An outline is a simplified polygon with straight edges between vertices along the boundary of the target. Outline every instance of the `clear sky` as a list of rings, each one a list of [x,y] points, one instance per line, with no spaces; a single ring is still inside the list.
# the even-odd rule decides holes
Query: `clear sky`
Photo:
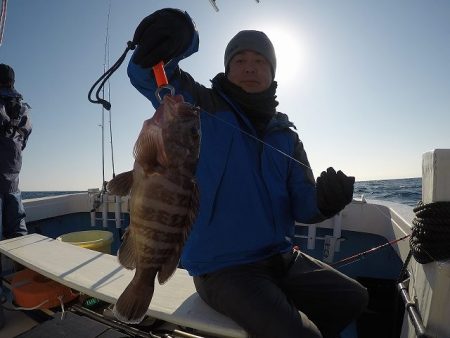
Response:
[[[16,70],[16,87],[32,107],[31,115],[34,128],[25,151],[20,186],[22,191],[79,190],[102,187],[102,108],[87,101],[87,94],[92,84],[103,72],[105,60],[105,42],[108,12],[111,3],[109,30],[109,63],[113,64],[126,47],[141,19],[159,8],[172,7],[184,9],[193,17],[200,34],[200,50],[180,65],[198,81],[207,86],[215,75],[223,70],[223,52],[227,43],[241,29],[264,30],[275,44],[278,63],[277,71],[279,110],[287,114],[297,127],[298,134],[303,142],[316,177],[330,165],[362,180],[420,177],[422,154],[435,148],[450,148],[450,0],[346,0],[336,1],[314,0],[261,0],[259,4],[253,0],[216,0],[221,11],[215,12],[208,0],[176,1],[132,0],[9,0],[3,43],[0,47],[0,62],[11,65]],[[123,65],[110,79],[115,174],[133,168],[132,149],[143,121],[151,116],[154,110],[150,103],[132,87],[125,73],[130,53]],[[108,113],[105,117],[105,180],[112,177]]]

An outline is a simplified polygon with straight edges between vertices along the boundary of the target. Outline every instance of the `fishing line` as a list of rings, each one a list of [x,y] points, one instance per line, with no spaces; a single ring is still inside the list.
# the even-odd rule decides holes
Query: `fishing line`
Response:
[[[235,125],[227,121],[222,119],[215,115],[207,111],[202,109],[205,112],[212,117],[213,117],[219,121],[239,131],[249,137],[276,151],[281,154],[295,162],[313,171],[313,169],[307,165],[279,149],[271,145],[257,137]]]

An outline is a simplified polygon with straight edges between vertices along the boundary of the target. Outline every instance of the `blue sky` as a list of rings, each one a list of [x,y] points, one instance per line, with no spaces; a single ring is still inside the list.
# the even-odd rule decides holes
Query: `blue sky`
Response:
[[[279,110],[287,114],[294,123],[307,152],[315,177],[330,165],[362,180],[421,177],[422,154],[436,148],[450,148],[450,1],[444,0],[344,0],[340,1],[310,0],[261,0],[259,4],[252,0],[216,0],[221,11],[215,12],[208,0],[183,1],[117,0],[9,0],[3,43],[0,47],[0,62],[11,65],[16,70],[16,86],[33,108],[31,113],[34,129],[25,152],[21,177],[21,189],[25,191],[44,190],[82,190],[102,186],[102,160],[101,107],[88,102],[87,95],[91,85],[103,71],[108,10],[111,3],[109,30],[109,61],[112,65],[121,54],[139,22],[147,15],[160,8],[171,7],[184,9],[194,18],[200,35],[200,50],[180,65],[199,82],[209,87],[209,80],[223,70],[223,52],[227,43],[241,29],[264,30],[275,44],[278,63],[277,71]],[[131,86],[125,71],[130,55],[110,80],[115,173],[133,168],[132,148],[143,121],[151,116],[154,110],[150,103]],[[106,181],[112,177],[108,117],[106,113],[104,169]]]

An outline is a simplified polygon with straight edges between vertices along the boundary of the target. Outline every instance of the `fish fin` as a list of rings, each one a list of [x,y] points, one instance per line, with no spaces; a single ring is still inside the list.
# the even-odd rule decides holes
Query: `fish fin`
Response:
[[[122,322],[130,324],[136,324],[141,322],[144,318],[146,314],[154,292],[154,279],[156,275],[156,269],[150,269],[146,271],[136,271],[134,278],[119,297],[113,309],[113,313],[116,318]]]
[[[122,243],[119,249],[117,254],[120,264],[126,268],[131,270],[136,268],[136,256],[134,243],[132,235],[130,233],[130,227],[128,227],[122,238]]]
[[[110,181],[108,182],[107,186],[107,190],[111,193],[115,195],[121,196],[125,196],[129,194],[133,183],[133,170],[132,170],[125,172],[121,173],[116,176]]]
[[[180,250],[178,249],[174,255],[170,256],[166,263],[162,266],[158,272],[158,280],[159,284],[163,284],[173,275],[176,270],[178,266],[180,254]]]
[[[134,146],[133,153],[136,160],[139,164],[145,168],[148,166],[156,165],[158,153],[163,153],[164,148],[163,143],[161,129],[156,126],[152,123],[152,119],[145,121],[137,140]]]

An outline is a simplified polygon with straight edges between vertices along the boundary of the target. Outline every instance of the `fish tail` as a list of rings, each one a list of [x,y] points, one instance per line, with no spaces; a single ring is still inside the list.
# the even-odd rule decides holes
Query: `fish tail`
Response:
[[[144,278],[143,275],[137,272],[136,273],[133,279],[118,299],[113,309],[113,313],[116,318],[122,322],[130,324],[138,324],[143,320],[146,314],[154,292],[154,279],[156,275],[156,270],[152,270],[151,273],[154,277],[148,276],[150,278]]]

